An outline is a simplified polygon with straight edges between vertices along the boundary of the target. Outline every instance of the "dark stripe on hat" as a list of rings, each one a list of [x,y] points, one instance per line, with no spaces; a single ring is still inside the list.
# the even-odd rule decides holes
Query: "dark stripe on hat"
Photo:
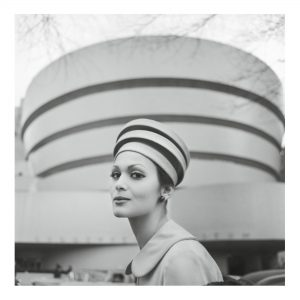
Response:
[[[184,151],[180,145],[170,136],[164,132],[156,128],[150,126],[142,125],[133,125],[125,128],[121,131],[117,138],[117,142],[121,136],[126,133],[132,131],[139,130],[143,130],[153,132],[158,134],[164,137],[174,144],[176,146],[183,156],[185,160],[187,167],[188,165],[188,160]]]
[[[195,79],[183,78],[153,77],[155,78],[137,78],[108,82],[84,87],[61,95],[50,100],[33,111],[24,122],[21,131],[21,138],[23,139],[26,130],[33,121],[41,115],[54,108],[65,103],[69,102],[88,95],[110,91],[134,88],[153,87],[158,87],[191,88],[211,90],[237,96],[240,97],[245,98],[258,104],[264,107],[277,116],[284,126],[285,118],[279,107],[265,97],[259,95],[244,89],[239,88],[234,86],[222,83],[211,81]]]
[[[171,163],[175,170],[177,174],[178,179],[176,184],[174,185],[178,185],[182,180],[184,176],[184,171],[181,164],[178,160],[174,154],[164,147],[154,141],[142,138],[135,137],[131,137],[120,141],[115,146],[113,154],[116,155],[119,150],[123,145],[128,143],[131,142],[136,142],[145,144],[153,148],[162,154]]]

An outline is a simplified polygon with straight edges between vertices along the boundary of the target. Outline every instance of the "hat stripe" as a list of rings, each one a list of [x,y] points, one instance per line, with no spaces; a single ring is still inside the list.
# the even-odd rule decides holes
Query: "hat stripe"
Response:
[[[142,125],[132,125],[123,129],[120,133],[117,138],[117,142],[119,140],[122,135],[128,132],[138,130],[143,130],[148,131],[159,134],[160,135],[164,137],[174,144],[176,146],[183,156],[186,163],[186,166],[188,166],[189,162],[187,157],[186,154],[182,148],[174,139],[164,132],[156,128],[148,126]]]
[[[184,171],[185,169],[186,171],[187,166],[183,156],[182,154],[176,146],[168,139],[159,134],[153,132],[142,130],[133,130],[135,131],[130,131],[122,135],[118,141],[119,142],[124,139],[131,138],[131,137],[138,138],[146,139],[151,141],[155,141],[155,143],[160,145],[166,149],[168,149],[177,159],[181,164]]]
[[[133,137],[129,137],[131,138],[126,138],[118,142],[117,143],[114,150],[114,156],[115,156],[123,145],[130,142],[138,142],[143,143],[151,147],[152,147],[164,155],[169,161],[177,172],[178,176],[178,182],[175,184],[178,185],[182,180],[184,175],[184,171],[182,166],[178,159],[167,149],[161,145],[156,143],[155,141],[149,140],[143,138]]]

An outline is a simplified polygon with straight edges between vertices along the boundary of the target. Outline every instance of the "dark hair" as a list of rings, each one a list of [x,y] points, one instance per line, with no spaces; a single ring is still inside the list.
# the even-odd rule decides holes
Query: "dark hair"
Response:
[[[174,187],[174,183],[173,182],[169,175],[158,165],[155,163],[154,163],[157,169],[158,176],[159,182],[161,186],[170,186]]]

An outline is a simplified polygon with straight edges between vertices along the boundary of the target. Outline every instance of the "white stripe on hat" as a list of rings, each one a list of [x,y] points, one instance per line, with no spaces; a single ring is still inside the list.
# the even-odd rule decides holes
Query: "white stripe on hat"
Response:
[[[184,158],[182,154],[178,148],[168,139],[161,135],[147,130],[135,130],[127,132],[126,133],[122,135],[118,141],[118,143],[128,138],[140,138],[144,139],[149,140],[165,148],[165,149],[173,154],[181,165],[184,173],[185,169],[186,170],[187,166]]]
[[[132,126],[146,126],[151,127],[165,134],[175,141],[184,153],[186,158],[186,167],[188,167],[190,159],[190,154],[188,149],[184,141],[173,131],[164,124],[160,122],[158,122],[154,120],[149,119],[145,119],[139,118],[141,119],[136,119],[129,122],[125,125],[121,131],[121,132],[125,129]],[[122,137],[120,136],[118,140]]]
[[[114,150],[114,156],[116,157],[120,152],[127,151],[132,151],[140,153],[149,158],[160,166],[171,178],[176,187],[183,179],[185,173],[190,161],[190,153],[184,141],[174,132],[162,123],[148,119],[137,119],[129,122],[124,126],[118,136]]]

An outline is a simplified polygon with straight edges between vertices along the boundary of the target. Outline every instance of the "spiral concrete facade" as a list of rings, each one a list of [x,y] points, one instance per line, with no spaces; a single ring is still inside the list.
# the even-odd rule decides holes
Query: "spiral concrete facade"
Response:
[[[76,188],[83,182],[75,179],[78,171],[89,168],[91,173],[89,182],[93,182],[95,178],[94,168],[97,164],[103,189],[107,186],[107,180],[101,177],[100,173],[107,174],[111,160],[111,149],[118,131],[125,122],[137,117],[150,117],[167,123],[182,135],[191,150],[192,156],[191,169],[184,182],[186,186],[199,184],[244,181],[271,181],[278,180],[279,166],[279,151],[284,128],[283,122],[280,83],[274,73],[263,63],[251,55],[234,48],[210,41],[180,38],[167,41],[163,38],[155,37],[127,39],[97,44],[72,53],[56,61],[39,73],[30,86],[23,106],[22,123],[22,133],[27,153],[36,175],[52,186],[56,176],[63,182],[64,172],[67,177],[74,177],[73,183]],[[212,170],[205,174],[205,178],[199,179],[199,170]],[[99,188],[99,180],[93,186]]]
[[[121,39],[93,45],[65,55],[41,71],[33,80],[27,92],[22,109],[21,132],[27,157],[35,175],[34,193],[30,196],[33,202],[48,191],[62,191],[64,199],[72,199],[75,191],[85,192],[94,199],[96,192],[100,200],[107,201],[108,181],[114,142],[121,127],[130,120],[141,117],[151,118],[165,123],[180,135],[186,142],[191,152],[191,164],[178,194],[170,205],[170,211],[179,220],[185,214],[186,226],[195,234],[204,239],[218,239],[221,235],[223,240],[242,239],[284,239],[284,188],[280,180],[280,153],[282,137],[284,132],[284,121],[281,83],[272,70],[256,57],[233,47],[212,41],[187,38],[151,36]],[[197,216],[189,217],[188,213],[178,214],[178,209],[184,200],[188,207],[198,207],[196,203],[202,203],[208,211],[218,210],[219,202],[224,196],[232,199],[228,205],[234,207],[240,201],[245,201],[238,214],[244,217],[245,226],[241,233],[238,229],[243,218],[224,227],[225,218],[220,213],[212,234],[205,234],[202,229],[208,221],[204,219],[198,220]],[[95,230],[91,243],[101,243],[113,235],[115,243],[134,243],[128,225],[124,233],[124,222],[111,217],[106,223],[117,230],[102,232],[103,226]],[[21,230],[19,237],[25,242],[31,239],[40,240],[52,234],[57,242],[78,239],[67,232],[58,237],[55,229],[48,228],[34,236]],[[261,205],[274,206],[277,213],[271,214],[268,221],[259,210],[259,205],[253,204],[253,199]],[[252,231],[253,215],[261,215],[257,231]],[[85,206],[84,197],[76,202],[79,216],[81,207]],[[48,202],[48,216],[59,214]],[[103,214],[111,214],[109,206],[104,205]],[[85,244],[86,236],[78,240]],[[239,192],[247,194],[242,200]],[[101,203],[94,206],[101,210]],[[75,224],[77,218],[69,219]],[[92,218],[97,219],[97,214],[92,214]],[[43,222],[38,216],[36,222]],[[203,197],[210,198],[209,203]]]

